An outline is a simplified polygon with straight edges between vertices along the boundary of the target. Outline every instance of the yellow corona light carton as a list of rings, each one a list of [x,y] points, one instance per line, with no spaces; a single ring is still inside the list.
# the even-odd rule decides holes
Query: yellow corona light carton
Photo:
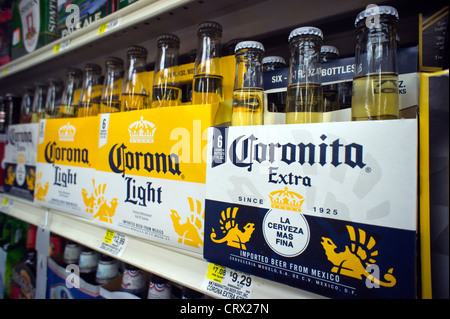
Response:
[[[88,196],[93,198],[92,214],[95,222],[102,226],[122,232],[201,253],[203,248],[204,192],[205,192],[207,128],[212,124],[218,105],[198,105],[161,108],[121,113],[102,114],[99,118],[100,131],[94,189]]]
[[[96,117],[80,118],[50,119],[40,121],[38,150],[34,202],[39,205],[87,218],[92,218],[92,208],[94,204],[92,194],[95,189],[94,177],[96,157],[98,142],[98,121]]]

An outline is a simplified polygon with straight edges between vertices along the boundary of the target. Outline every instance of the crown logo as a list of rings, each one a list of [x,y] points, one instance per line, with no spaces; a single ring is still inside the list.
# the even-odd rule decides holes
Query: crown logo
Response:
[[[59,141],[74,141],[75,134],[76,132],[76,128],[70,124],[70,122],[67,123],[67,124],[59,128]]]
[[[131,124],[128,129],[130,137],[130,142],[133,143],[153,143],[154,141],[153,136],[154,138],[154,133],[156,129],[155,125],[152,123],[143,119],[143,116],[141,116],[141,119]]]
[[[279,190],[268,193],[271,201],[271,207],[276,208],[293,211],[301,212],[301,207],[305,199],[300,195],[292,191],[288,191],[288,187],[285,187],[284,190]]]

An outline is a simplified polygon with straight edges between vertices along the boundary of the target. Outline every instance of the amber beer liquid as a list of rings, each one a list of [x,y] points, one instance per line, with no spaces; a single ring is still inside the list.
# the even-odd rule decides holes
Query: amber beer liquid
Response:
[[[243,88],[241,89],[234,90],[233,95],[233,107],[232,122],[232,126],[255,125],[263,125],[263,89],[257,88]]]
[[[397,119],[398,117],[399,102],[398,95],[398,76],[395,74],[376,74],[372,75],[366,75],[354,78],[353,82],[352,111],[352,121],[371,120],[382,120]]]
[[[316,123],[322,122],[323,118],[323,109],[322,86],[319,84],[308,83],[310,84],[299,84],[289,85],[287,89],[287,100],[286,123],[289,124]]]
[[[195,104],[204,104],[217,103],[223,101],[223,77],[219,75],[209,75],[202,74],[194,76],[193,82],[192,103]]]

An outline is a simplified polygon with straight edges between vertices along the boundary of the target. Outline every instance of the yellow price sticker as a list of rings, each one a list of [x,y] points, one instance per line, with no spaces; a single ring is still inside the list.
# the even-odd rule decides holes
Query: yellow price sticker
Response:
[[[111,244],[115,234],[115,232],[110,230],[106,230],[106,231],[103,241],[106,243]]]
[[[211,263],[209,263],[208,272],[207,270],[206,278],[217,282],[220,283],[222,283],[222,281],[226,273],[226,267]]]
[[[55,54],[59,52],[61,45],[60,43],[56,44],[55,44],[53,52]]]
[[[101,25],[99,29],[98,34],[101,34],[105,32],[107,28],[108,24],[108,23]]]

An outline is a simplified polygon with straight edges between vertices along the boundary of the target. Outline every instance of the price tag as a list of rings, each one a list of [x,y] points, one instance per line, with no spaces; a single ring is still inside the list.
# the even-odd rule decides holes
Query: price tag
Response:
[[[14,203],[14,201],[13,200],[8,198],[4,198],[2,205],[0,208],[0,212],[1,211],[6,213],[9,212],[12,207]]]
[[[246,299],[250,298],[253,290],[253,278],[251,275],[238,271],[233,270],[226,267],[210,263],[204,280],[201,287],[208,292],[223,298],[234,299]]]
[[[69,38],[68,40],[65,41],[57,44],[55,44],[53,52],[55,54],[64,50],[69,46],[70,42]]]
[[[107,229],[103,240],[100,246],[100,249],[112,254],[117,257],[120,257],[123,253],[125,251],[128,239],[128,237],[124,235]]]
[[[98,35],[102,34],[111,30],[119,26],[120,20],[121,19],[117,19],[113,20],[100,26],[99,28]]]

